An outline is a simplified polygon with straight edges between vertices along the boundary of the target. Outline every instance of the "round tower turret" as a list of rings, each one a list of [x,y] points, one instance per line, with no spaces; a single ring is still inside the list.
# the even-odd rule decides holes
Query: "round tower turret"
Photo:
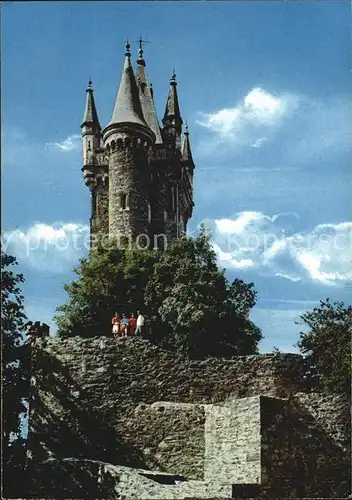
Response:
[[[155,135],[145,122],[130,58],[129,44],[127,42],[124,66],[115,104],[111,121],[103,131],[103,138],[105,150],[108,158],[109,184],[109,235],[116,237],[122,242],[136,243],[145,248],[145,235],[149,235],[151,222],[150,217],[150,191],[151,175],[148,160],[148,152],[151,146],[155,141]]]

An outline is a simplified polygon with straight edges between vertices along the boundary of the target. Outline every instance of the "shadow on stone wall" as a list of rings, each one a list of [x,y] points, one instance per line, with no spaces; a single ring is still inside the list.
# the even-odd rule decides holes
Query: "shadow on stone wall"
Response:
[[[113,478],[106,470],[102,475],[101,463],[87,460],[68,459],[66,460],[50,460],[37,464],[33,467],[31,487],[27,498],[56,498],[60,499],[77,498],[108,498],[112,500],[122,498],[114,491],[118,480],[117,476]]]
[[[31,407],[35,409],[36,416],[34,421],[30,415],[29,428],[29,448],[38,461],[45,460],[48,456],[69,457],[81,457],[104,461],[114,464],[127,465],[133,467],[145,468],[145,464],[141,456],[134,448],[127,444],[119,433],[107,420],[106,415],[97,408],[90,405],[89,394],[72,378],[64,364],[46,350],[37,349],[33,361],[36,367],[35,376],[35,386],[32,386],[32,396]],[[48,442],[47,436],[51,436]]]
[[[273,496],[278,495],[285,497],[299,498],[309,496],[323,498],[347,498],[350,491],[350,474],[349,457],[316,421],[303,405],[292,399],[282,400],[262,397],[262,416],[261,421],[262,447],[265,451],[262,457],[262,466],[268,482],[264,489]]]

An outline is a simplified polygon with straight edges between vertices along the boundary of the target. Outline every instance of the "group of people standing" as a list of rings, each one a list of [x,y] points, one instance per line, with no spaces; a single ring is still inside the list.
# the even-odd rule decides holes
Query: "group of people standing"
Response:
[[[135,313],[131,313],[129,319],[124,312],[121,316],[116,312],[112,318],[112,336],[121,338],[132,337],[136,335],[141,335],[143,330],[145,320],[143,315],[141,311],[137,311],[137,319],[134,314]]]

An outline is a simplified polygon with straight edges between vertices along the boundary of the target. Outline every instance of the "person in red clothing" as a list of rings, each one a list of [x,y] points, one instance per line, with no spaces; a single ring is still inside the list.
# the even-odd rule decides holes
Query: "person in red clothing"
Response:
[[[136,325],[137,321],[133,313],[130,314],[129,322],[129,326],[130,336],[133,337],[134,337],[136,329]]]
[[[117,312],[116,311],[111,321],[112,323],[112,332],[113,336],[117,337],[120,336],[120,318]]]

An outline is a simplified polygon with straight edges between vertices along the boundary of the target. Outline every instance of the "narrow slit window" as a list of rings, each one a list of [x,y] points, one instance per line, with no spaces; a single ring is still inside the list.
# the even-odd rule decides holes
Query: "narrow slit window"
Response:
[[[148,222],[151,223],[152,216],[151,211],[151,207],[150,203],[147,202],[147,210],[148,218]]]
[[[122,193],[120,196],[120,200],[121,208],[125,210],[126,209],[128,208],[128,195],[126,193]]]

